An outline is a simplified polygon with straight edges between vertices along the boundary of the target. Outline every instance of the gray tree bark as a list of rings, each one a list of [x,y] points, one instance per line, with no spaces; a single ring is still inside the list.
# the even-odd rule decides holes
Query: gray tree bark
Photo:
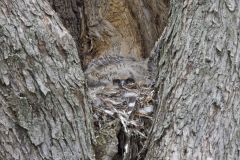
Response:
[[[20,160],[49,159],[59,160],[82,159],[94,159],[94,155],[92,147],[93,133],[91,114],[90,108],[87,102],[85,90],[85,82],[76,46],[74,41],[66,29],[64,28],[59,19],[46,0],[1,0],[0,3],[0,102],[0,159],[8,160],[16,159]]]
[[[78,52],[81,59],[84,60],[84,55],[89,54],[91,46],[91,42],[89,38],[87,36],[88,31],[86,26],[86,17],[85,13],[84,0],[48,0],[50,3],[52,7],[58,14],[62,22],[66,28],[70,33],[74,39],[77,46]]]
[[[158,104],[154,122],[146,147],[147,154],[145,159],[153,160],[168,159],[202,159],[206,160],[240,159],[240,98],[240,49],[238,44],[240,41],[239,36],[240,32],[239,28],[240,12],[239,14],[240,5],[239,1],[232,0],[200,1],[186,1],[172,0],[169,22],[165,31],[155,50],[155,57],[159,57],[158,64],[159,71],[157,85]]]

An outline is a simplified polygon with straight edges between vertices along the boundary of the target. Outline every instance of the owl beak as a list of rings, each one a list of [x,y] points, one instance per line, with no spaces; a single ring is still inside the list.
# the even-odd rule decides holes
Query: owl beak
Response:
[[[120,85],[121,87],[125,85],[125,83],[126,85],[125,80],[121,80],[120,83]]]

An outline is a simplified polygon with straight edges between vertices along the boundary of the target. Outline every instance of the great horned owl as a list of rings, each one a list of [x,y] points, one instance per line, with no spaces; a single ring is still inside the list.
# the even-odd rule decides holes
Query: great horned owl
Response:
[[[146,74],[148,73],[147,68],[147,63],[144,61],[138,61],[133,58],[129,57],[125,57],[114,55],[107,55],[94,60],[89,64],[85,72],[86,77],[88,84],[88,86],[92,87],[95,86],[104,86],[108,85],[115,84],[123,85],[127,83],[132,83],[142,81],[144,81],[148,75]]]

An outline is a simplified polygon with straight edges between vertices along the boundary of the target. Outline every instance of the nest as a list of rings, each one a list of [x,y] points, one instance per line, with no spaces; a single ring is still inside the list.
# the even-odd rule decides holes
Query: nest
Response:
[[[102,158],[98,159],[107,159],[106,154],[112,159],[118,159],[117,156],[121,159],[136,159],[140,150],[141,150],[146,139],[152,123],[152,117],[154,110],[154,90],[150,87],[141,82],[137,83],[134,82],[129,84],[123,85],[116,85],[103,86],[95,88],[89,89],[89,94],[93,108],[93,113],[95,130],[96,132],[97,146],[102,146],[96,150],[99,150],[98,155],[102,155]],[[116,148],[112,147],[112,151],[109,150],[110,146],[117,146]],[[100,139],[106,139],[103,141],[97,141]],[[118,141],[115,141],[117,137]]]

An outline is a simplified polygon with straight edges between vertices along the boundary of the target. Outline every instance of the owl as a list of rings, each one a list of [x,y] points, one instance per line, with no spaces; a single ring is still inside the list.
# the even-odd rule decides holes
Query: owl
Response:
[[[140,81],[144,81],[148,75],[147,64],[145,61],[138,61],[133,58],[129,57],[124,57],[116,55],[107,55],[94,60],[90,63],[85,71],[85,74],[87,82],[89,87],[99,86],[116,85],[122,86],[131,83],[136,83]]]

